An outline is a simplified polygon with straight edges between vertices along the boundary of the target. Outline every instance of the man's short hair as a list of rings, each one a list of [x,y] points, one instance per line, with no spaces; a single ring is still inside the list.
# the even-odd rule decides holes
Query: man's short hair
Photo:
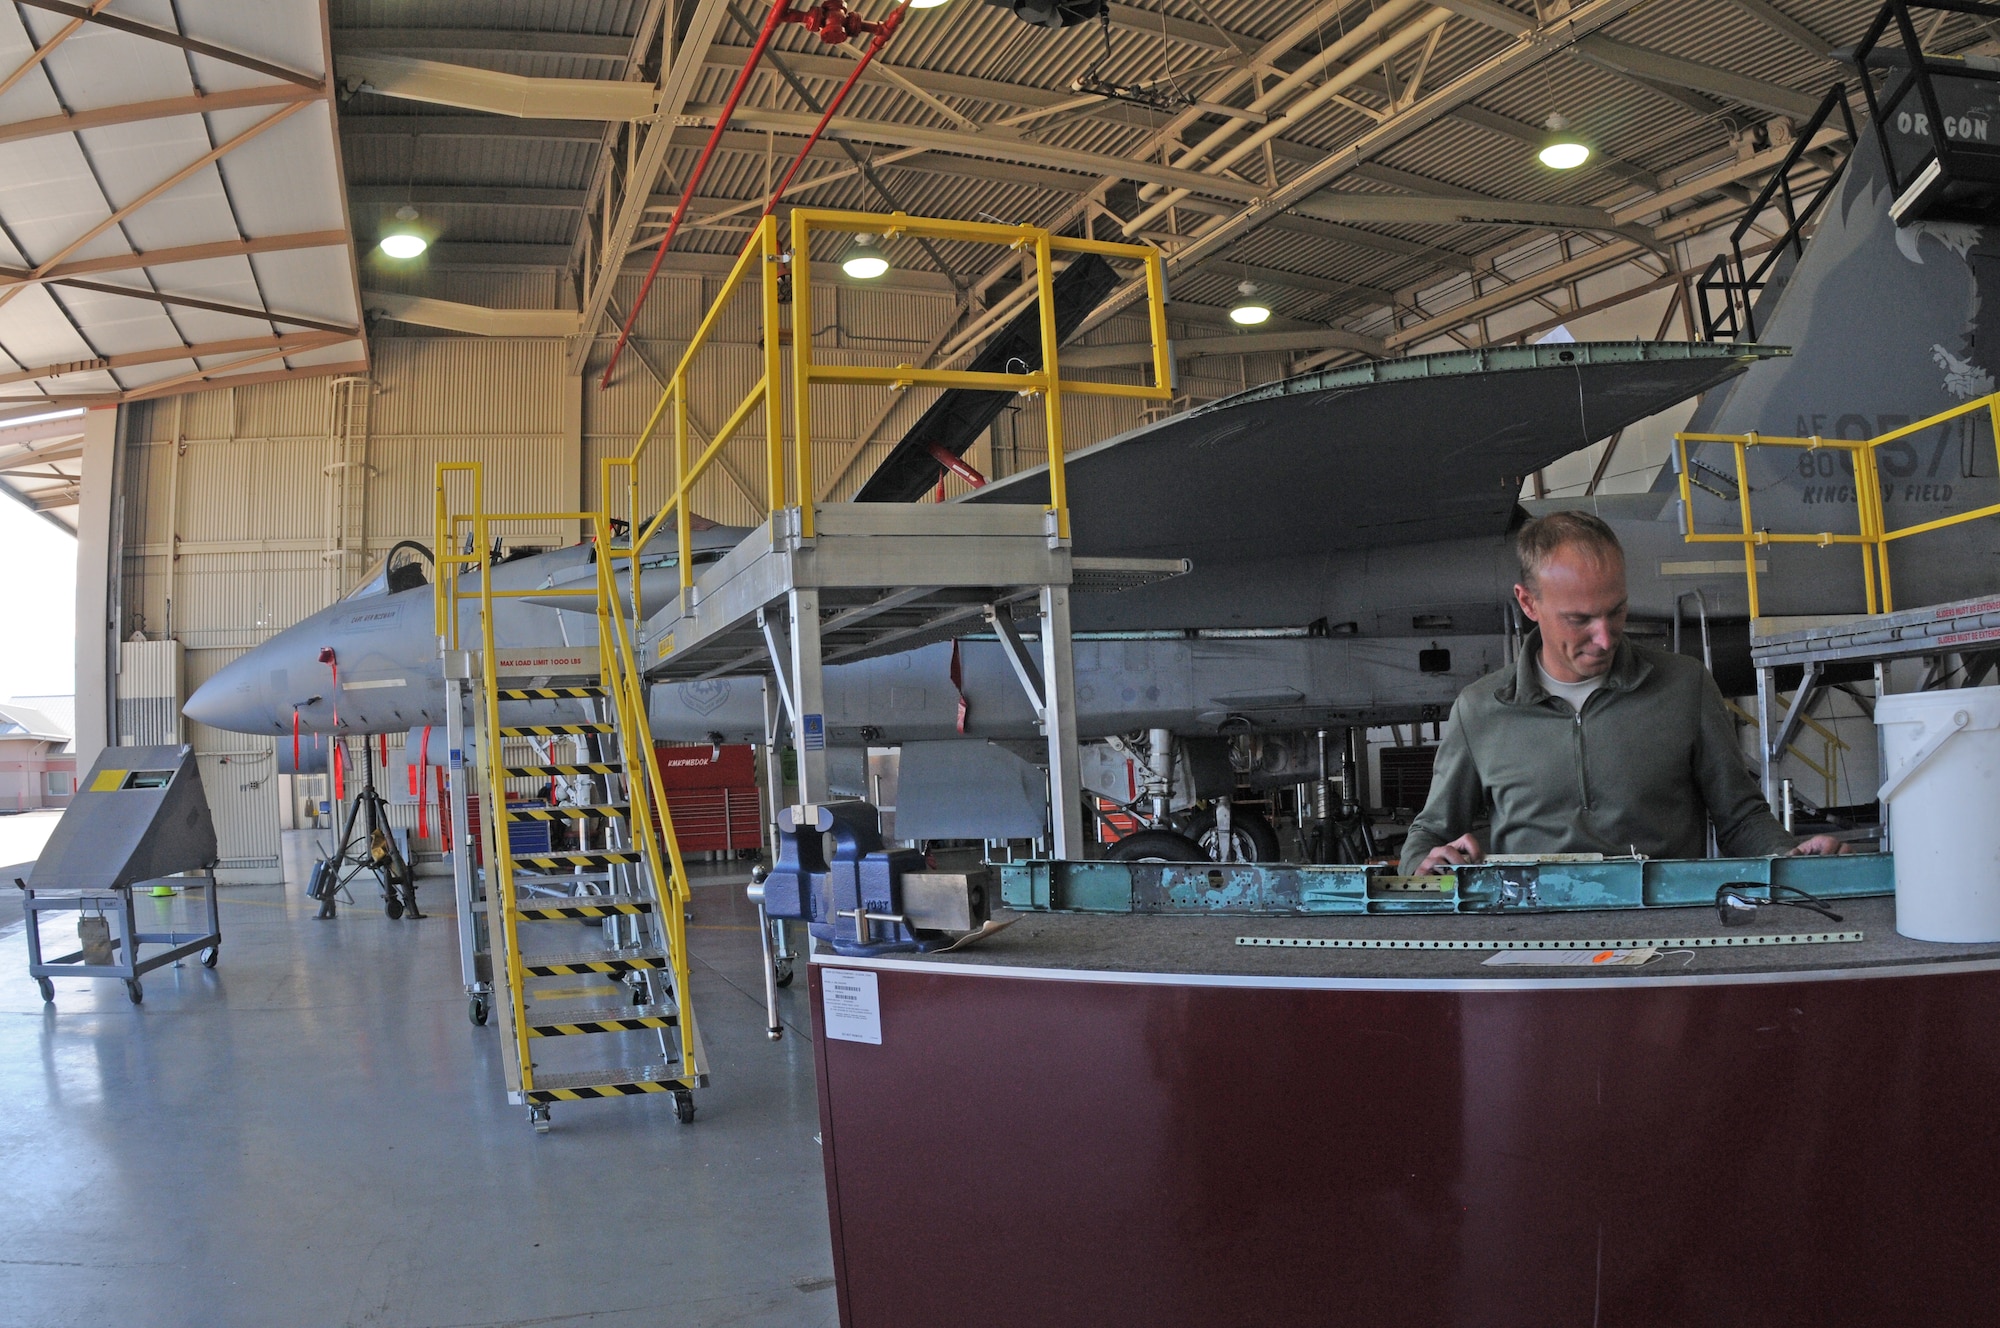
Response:
[[[1610,526],[1595,515],[1578,511],[1559,511],[1527,521],[1515,536],[1521,583],[1532,592],[1538,588],[1538,575],[1560,548],[1575,547],[1602,561],[1623,561],[1622,546]]]

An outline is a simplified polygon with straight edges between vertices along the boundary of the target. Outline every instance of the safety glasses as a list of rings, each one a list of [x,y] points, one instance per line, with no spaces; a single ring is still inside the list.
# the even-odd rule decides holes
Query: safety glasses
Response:
[[[1819,914],[1836,922],[1842,921],[1842,915],[1835,912],[1823,901],[1796,887],[1739,881],[1725,883],[1717,889],[1716,903],[1721,922],[1727,926],[1746,925],[1756,920],[1759,909],[1779,905],[1802,908]],[[1767,898],[1758,898],[1753,892],[1769,891]]]

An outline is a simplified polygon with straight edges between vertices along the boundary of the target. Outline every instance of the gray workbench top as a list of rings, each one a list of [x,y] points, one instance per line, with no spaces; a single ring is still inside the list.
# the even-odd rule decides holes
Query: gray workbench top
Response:
[[[2000,943],[1952,945],[1913,941],[1896,934],[1891,897],[1836,900],[1841,924],[1797,908],[1765,909],[1751,926],[1724,928],[1713,907],[1491,915],[1388,915],[1311,917],[1029,914],[974,947],[948,954],[890,956],[874,963],[1084,971],[1107,973],[1293,979],[1543,982],[1553,980],[1645,981],[1707,976],[1736,977],[1831,970],[1858,971],[1920,965],[1989,962],[2000,968]],[[1238,936],[1467,940],[1635,939],[1818,932],[1862,931],[1863,941],[1702,949],[1662,955],[1643,967],[1486,966],[1492,951],[1372,950],[1243,947],[1234,943]],[[837,964],[850,962],[824,953],[816,961]]]

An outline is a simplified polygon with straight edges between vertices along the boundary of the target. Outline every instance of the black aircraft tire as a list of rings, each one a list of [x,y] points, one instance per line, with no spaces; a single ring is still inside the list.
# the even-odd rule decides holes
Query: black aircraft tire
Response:
[[[1200,863],[1208,860],[1197,843],[1186,836],[1167,830],[1149,829],[1138,831],[1119,840],[1108,849],[1105,856],[1109,861],[1132,862]]]
[[[1232,837],[1249,862],[1277,862],[1281,857],[1279,840],[1276,830],[1264,816],[1252,811],[1232,809]],[[1221,861],[1216,840],[1216,815],[1212,809],[1201,812],[1189,827],[1188,835],[1202,848],[1204,858]]]

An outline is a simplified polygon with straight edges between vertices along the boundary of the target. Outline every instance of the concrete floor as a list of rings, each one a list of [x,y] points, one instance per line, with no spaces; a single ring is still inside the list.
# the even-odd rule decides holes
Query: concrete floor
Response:
[[[765,1039],[757,932],[737,874],[710,873],[695,889],[693,993],[714,1071],[691,1126],[676,1123],[670,1094],[555,1106],[553,1132],[538,1137],[504,1097],[496,1030],[471,1026],[460,986],[448,879],[422,881],[426,921],[389,923],[367,900],[322,923],[296,887],[224,887],[220,898],[224,943],[216,970],[186,964],[147,975],[143,1006],[129,1005],[121,983],[56,979],[56,1003],[45,1006],[27,975],[19,915],[0,930],[0,1192],[8,1234],[0,1246],[0,1325],[271,1325],[466,1328],[506,1325],[834,1325],[836,1318],[804,980],[783,994],[792,1031],[778,1044]]]

